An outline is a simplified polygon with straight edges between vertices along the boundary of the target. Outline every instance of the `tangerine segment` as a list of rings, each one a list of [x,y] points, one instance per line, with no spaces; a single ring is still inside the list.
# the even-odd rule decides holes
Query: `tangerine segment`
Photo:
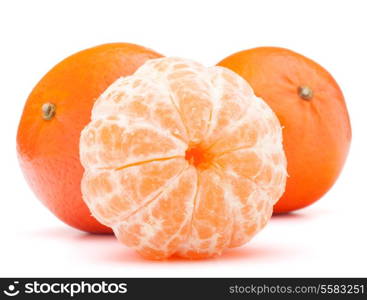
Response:
[[[195,206],[190,225],[190,230],[185,242],[179,248],[177,254],[183,257],[194,258],[199,258],[215,256],[221,254],[224,249],[228,247],[231,237],[233,224],[232,211],[232,205],[226,194],[226,187],[223,183],[223,179],[214,168],[200,171],[198,178],[198,189],[193,202]]]
[[[197,143],[202,141],[209,126],[211,121],[213,106],[211,88],[210,83],[207,79],[208,74],[205,66],[187,60],[184,64],[180,58],[168,58],[162,65],[162,62],[151,60],[148,65],[137,70],[136,75],[139,76],[149,77],[153,76],[158,81],[165,77],[168,90],[170,93],[172,105],[176,108],[186,129],[190,142]]]
[[[105,91],[97,101],[93,109],[92,114],[100,117],[112,118],[121,112],[133,119],[140,119],[145,122],[147,121],[162,130],[169,130],[175,136],[187,142],[188,140],[186,129],[181,120],[180,113],[174,105],[167,105],[171,100],[171,95],[167,89],[164,89],[149,78],[139,77],[136,76],[132,77],[123,77],[119,79]]]
[[[197,187],[197,174],[195,168],[189,166],[183,170],[180,174],[172,179],[169,184],[165,186],[155,198],[126,218],[122,218],[118,223],[114,225],[114,231],[119,240],[127,245],[136,249],[142,256],[153,259],[161,259],[171,256],[185,240],[190,229],[193,210],[193,201]]]
[[[110,168],[114,169],[136,164],[144,161],[148,161],[170,157],[185,156],[186,145],[180,140],[157,127],[147,123],[137,122],[132,119],[121,116],[103,120],[92,121],[83,131],[81,138],[81,145],[80,152],[82,165],[96,168]]]
[[[232,200],[234,224],[231,240],[229,247],[237,247],[247,242],[254,235],[264,227],[271,216],[273,204],[280,198],[282,191],[279,187],[285,185],[286,175],[284,166],[286,157],[282,154],[278,164],[274,164],[272,158],[265,153],[260,154],[255,150],[240,149],[232,152],[228,152],[216,159],[216,163],[221,166],[221,170],[227,186],[229,196]]]
[[[134,164],[121,168],[101,170],[97,169],[90,169],[84,173],[82,188],[84,199],[90,207],[93,207],[92,211],[95,217],[108,222],[109,226],[127,217],[134,212],[145,206],[163,192],[188,165],[187,161],[183,158],[166,158]]]
[[[210,81],[212,86],[216,88],[213,94],[212,100],[214,104],[214,109],[213,109],[210,127],[205,138],[205,142],[208,144],[212,144],[220,136],[226,135],[227,129],[230,128],[236,127],[236,123],[244,117],[248,108],[251,107],[250,103],[252,100],[253,94],[250,86],[246,83],[240,80],[231,72],[228,69],[216,67],[214,68],[210,68]]]
[[[106,90],[95,103],[90,124],[81,132],[80,155],[85,172],[82,182],[83,197],[94,216],[102,223],[112,227],[121,242],[135,249],[146,258],[161,259],[176,255],[189,258],[211,257],[221,254],[226,248],[239,246],[250,240],[267,222],[272,212],[272,207],[284,191],[286,175],[286,161],[282,146],[282,132],[277,118],[265,103],[254,95],[249,85],[240,77],[231,71],[218,67],[206,68],[194,62],[178,58],[162,58],[148,61],[132,76],[119,79]]]
[[[210,93],[210,87],[208,82],[197,76],[192,78],[188,77],[180,77],[169,80],[169,88],[172,92],[171,96],[174,104],[180,112],[182,121],[186,126],[190,141],[194,143],[198,143],[202,141],[207,131],[210,124],[213,107],[213,102],[209,99],[213,96]]]

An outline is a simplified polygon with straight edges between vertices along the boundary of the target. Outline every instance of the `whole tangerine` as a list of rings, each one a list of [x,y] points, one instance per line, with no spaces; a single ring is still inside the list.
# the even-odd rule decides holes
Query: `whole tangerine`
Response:
[[[80,132],[89,121],[92,107],[94,102],[105,89],[119,77],[131,74],[148,59],[161,57],[161,55],[149,49],[137,45],[126,43],[110,43],[83,50],[66,58],[50,70],[35,87],[27,99],[20,122],[17,135],[17,151],[21,168],[29,185],[37,196],[58,218],[71,226],[84,231],[98,233],[112,232],[109,228],[101,224],[92,216],[82,199],[80,184],[83,172],[79,157],[79,142]]]
[[[274,111],[282,124],[284,145],[288,163],[288,178],[285,192],[274,208],[274,212],[280,213],[296,210],[307,206],[318,200],[332,187],[341,171],[348,153],[351,141],[351,126],[345,101],[341,90],[337,83],[328,71],[312,60],[288,49],[273,47],[260,47],[238,52],[229,56],[217,64],[226,67],[240,75],[250,83],[256,95],[264,99]]]

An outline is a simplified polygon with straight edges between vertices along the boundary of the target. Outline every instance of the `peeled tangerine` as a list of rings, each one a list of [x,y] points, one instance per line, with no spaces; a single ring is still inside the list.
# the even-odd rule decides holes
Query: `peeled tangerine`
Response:
[[[178,58],[150,59],[131,76],[121,78],[114,82],[97,100],[92,111],[91,121],[82,131],[80,143],[80,158],[85,170],[82,182],[82,191],[84,199],[94,216],[102,223],[111,227],[119,240],[124,244],[133,248],[146,258],[163,259],[174,255],[189,258],[201,258],[219,255],[225,248],[241,246],[251,239],[268,221],[272,213],[272,207],[284,192],[286,176],[286,161],[282,145],[282,130],[277,118],[263,100],[255,96],[247,82],[230,70],[220,67],[205,67],[195,62]]]

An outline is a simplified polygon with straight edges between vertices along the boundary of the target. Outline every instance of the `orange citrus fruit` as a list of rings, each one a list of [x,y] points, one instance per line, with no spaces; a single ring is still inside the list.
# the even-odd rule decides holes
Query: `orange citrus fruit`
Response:
[[[83,197],[94,216],[102,223],[111,227],[121,242],[135,249],[146,258],[161,259],[174,255],[190,258],[201,258],[219,255],[226,248],[239,246],[245,243],[266,224],[272,213],[272,207],[284,191],[286,175],[286,161],[282,145],[282,129],[276,116],[263,100],[255,96],[246,81],[230,70],[219,67],[206,67],[188,60],[177,58],[162,58],[148,61],[131,76],[119,79],[110,86],[99,98],[94,105],[90,122],[82,131],[80,142],[80,158],[85,170],[82,182]]]
[[[274,111],[283,127],[284,147],[288,163],[288,176],[285,193],[275,206],[274,211],[279,213],[291,211],[305,207],[313,203],[325,194],[335,182],[341,171],[347,156],[351,140],[351,129],[348,112],[342,92],[335,80],[323,67],[311,60],[299,54],[287,49],[272,47],[261,47],[235,53],[221,61],[218,65],[231,69],[249,82],[257,96],[261,97]]]
[[[83,172],[79,157],[79,142],[80,132],[89,121],[92,107],[95,100],[107,87],[119,77],[132,74],[136,69],[148,59],[160,57],[156,52],[137,45],[122,43],[114,43],[99,46],[84,50],[69,57],[58,64],[45,75],[32,91],[25,105],[18,129],[17,140],[17,148],[20,164],[26,179],[32,189],[38,197],[59,219],[72,226],[81,230],[92,232],[111,232],[110,228],[102,225],[91,215],[81,196],[80,184]]]

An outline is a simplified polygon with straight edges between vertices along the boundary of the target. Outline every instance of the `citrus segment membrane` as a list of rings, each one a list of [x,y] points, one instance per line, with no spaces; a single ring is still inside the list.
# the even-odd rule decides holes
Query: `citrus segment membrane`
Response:
[[[92,112],[92,120],[81,133],[80,146],[80,155],[85,171],[82,183],[83,197],[94,216],[101,222],[111,227],[120,241],[126,245],[135,249],[146,258],[163,259],[173,255],[191,258],[202,258],[220,255],[225,248],[239,246],[247,242],[266,224],[272,213],[272,208],[284,191],[286,176],[286,161],[282,145],[282,130],[277,118],[263,100],[255,96],[250,86],[239,76],[225,68],[213,67],[207,68],[195,62],[179,58],[163,58],[148,61],[131,76],[118,79],[97,99]]]

